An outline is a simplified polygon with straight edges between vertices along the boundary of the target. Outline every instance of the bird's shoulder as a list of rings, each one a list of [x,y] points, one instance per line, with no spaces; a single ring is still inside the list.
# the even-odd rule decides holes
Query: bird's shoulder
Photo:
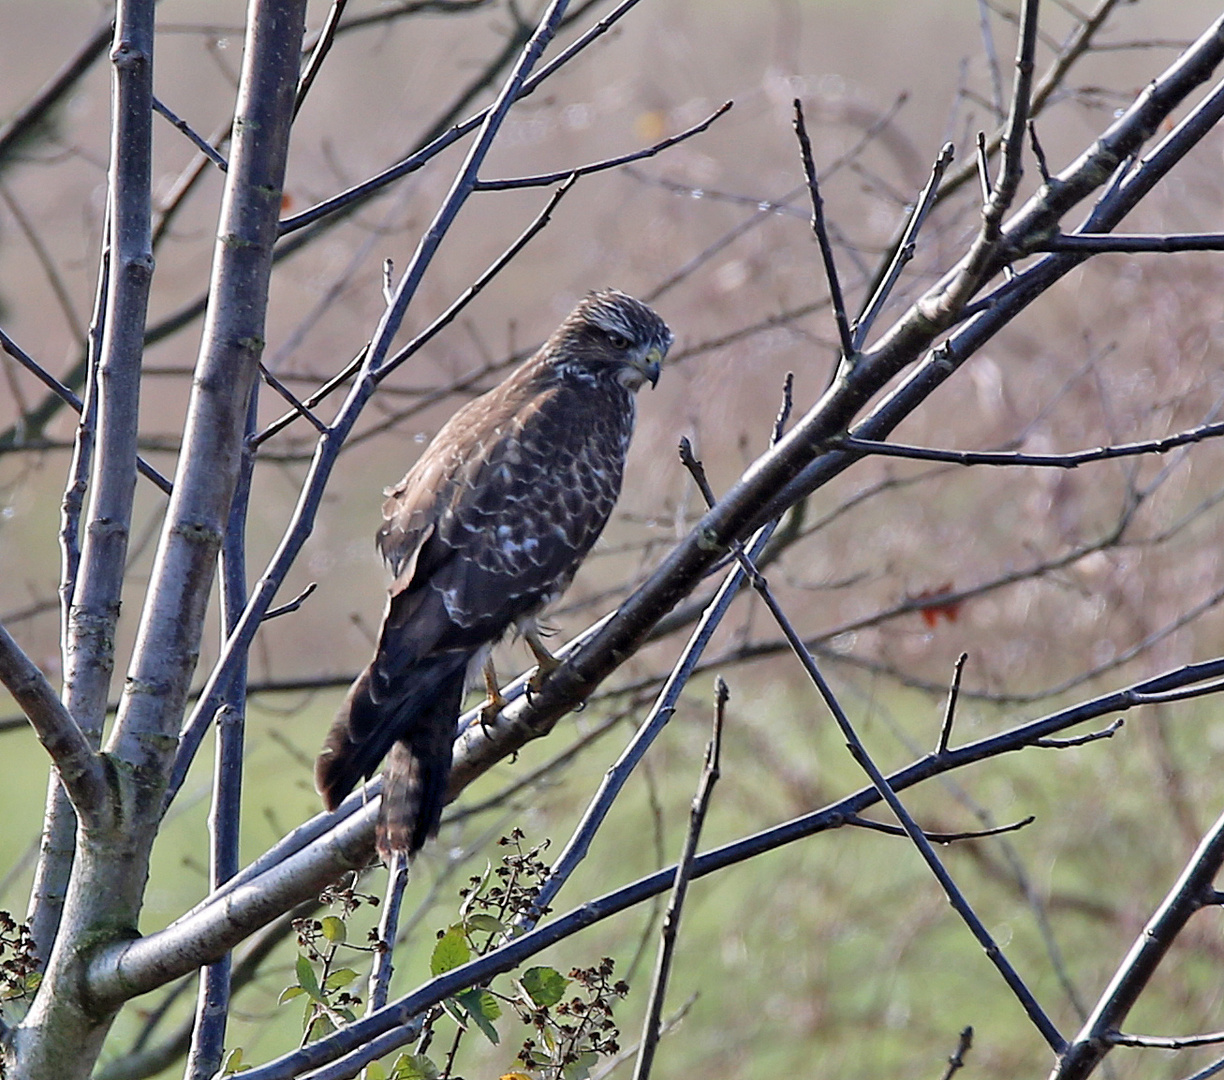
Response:
[[[562,452],[572,433],[588,434],[592,424],[590,393],[560,377],[552,367],[533,361],[523,365],[500,384],[464,405],[444,424],[406,475],[384,492],[383,521],[376,543],[397,577],[411,569],[422,546],[432,536],[452,541],[454,524],[469,517],[469,511],[503,502],[512,488],[536,485],[547,470],[546,460],[554,451]]]

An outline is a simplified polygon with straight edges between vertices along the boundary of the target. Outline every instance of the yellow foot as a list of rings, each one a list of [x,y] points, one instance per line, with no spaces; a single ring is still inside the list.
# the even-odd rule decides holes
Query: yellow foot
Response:
[[[496,723],[501,711],[507,703],[506,699],[495,689],[494,694],[489,696],[481,708],[478,717],[481,728],[486,737],[490,737],[490,728]]]
[[[490,737],[490,727],[495,724],[498,717],[507,702],[500,692],[495,668],[490,654],[483,667],[487,698],[479,713],[479,722],[486,737]]]
[[[538,633],[533,629],[524,632],[524,638],[532,652],[537,662],[537,669],[527,684],[526,691],[529,698],[540,690],[547,679],[557,668],[561,666],[562,661],[552,655],[542,642]]]
[[[547,660],[541,659],[535,672],[527,684],[526,691],[529,698],[540,690],[549,676],[563,663],[556,658],[549,656]]]

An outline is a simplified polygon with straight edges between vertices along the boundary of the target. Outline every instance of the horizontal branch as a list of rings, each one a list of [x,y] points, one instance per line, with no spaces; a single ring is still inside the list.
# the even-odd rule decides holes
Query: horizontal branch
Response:
[[[206,963],[288,908],[312,896],[346,870],[366,866],[373,853],[373,831],[380,780],[353,794],[334,812],[318,814],[287,836],[275,847],[169,927],[136,940],[105,947],[90,962],[88,976],[93,994],[116,1001],[149,991]],[[1224,677],[1223,658],[1181,667],[941,754],[929,754],[888,777],[889,787],[898,792],[953,770],[1025,748],[1037,741],[1111,713],[1125,712],[1143,703],[1143,697]],[[826,807],[697,856],[694,877],[699,877],[845,823],[847,819],[880,802],[880,793],[870,785]],[[463,777],[482,774],[475,762],[498,754],[477,744],[500,741],[503,757],[509,741],[499,723],[493,739],[482,732],[472,710],[467,736],[457,743],[455,767]],[[620,910],[671,888],[670,870],[663,870],[614,895],[626,897]]]
[[[1115,1032],[1105,1036],[1108,1042],[1119,1046],[1168,1049],[1173,1050],[1224,1043],[1224,1031],[1188,1036],[1172,1037],[1137,1035]]]
[[[361,1065],[399,1047],[405,1036],[395,1029],[445,997],[515,967],[553,943],[669,889],[674,883],[676,867],[671,866],[591,901],[472,962],[427,983],[383,1009],[315,1043],[249,1071],[249,1080],[281,1080],[333,1061],[342,1060],[356,1072]],[[1112,710],[1130,692],[1142,687],[1166,687],[1173,681],[1208,678],[1224,669],[1224,659],[1168,673],[1133,687],[1051,715],[939,756],[929,755],[887,778],[887,785],[894,793],[959,767],[1029,745],[1034,740]],[[881,792],[869,786],[825,808],[699,855],[694,863],[694,879],[811,835],[839,828],[868,806],[881,802]]]
[[[933,832],[922,830],[922,834],[928,841],[943,845],[968,840],[981,839],[1018,831],[1032,824],[1037,818],[1033,815],[1029,815],[1024,818],[1010,824],[984,829],[951,833]],[[847,818],[846,824],[889,835],[903,837],[908,835],[904,829],[898,826],[854,815]]]
[[[733,102],[727,101],[702,121],[679,133],[661,140],[644,149],[561,171],[507,179],[477,181],[474,191],[496,191],[549,185],[565,180],[570,177],[581,177],[630,163],[654,157],[665,150],[707,130],[713,123],[732,108]]]
[[[1043,467],[1073,469],[1092,462],[1152,454],[1162,454],[1182,446],[1224,436],[1224,422],[1204,424],[1163,438],[1094,448],[1062,454],[1032,454],[1015,451],[986,452],[949,450],[906,445],[866,439],[848,435],[832,441],[829,446],[862,454],[973,466],[979,465]]]
[[[1028,245],[1028,252],[1070,252],[1095,254],[1115,252],[1126,253],[1174,253],[1192,251],[1224,251],[1224,233],[1128,235],[1079,233],[1075,234],[1059,233]]]
[[[372,854],[372,835],[378,802],[371,802],[312,844],[249,882],[227,892],[220,903],[202,905],[194,915],[154,934],[103,948],[90,962],[87,975],[91,1000],[112,1005],[165,984],[215,960],[257,930],[300,903],[314,897],[346,871],[366,866]]]

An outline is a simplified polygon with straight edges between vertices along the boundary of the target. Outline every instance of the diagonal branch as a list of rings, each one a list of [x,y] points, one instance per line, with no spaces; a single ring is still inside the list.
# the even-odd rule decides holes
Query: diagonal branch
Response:
[[[1224,815],[1220,815],[1205,837],[1173,888],[1136,939],[1126,957],[1080,1031],[1066,1049],[1050,1076],[1052,1080],[1079,1080],[1088,1076],[1105,1056],[1116,1040],[1116,1034],[1176,938],[1193,914],[1216,901],[1212,882],[1224,863]]]
[[[88,822],[96,822],[109,802],[105,768],[102,761],[42,673],[4,628],[0,625],[0,679],[24,711],[39,740],[50,756],[78,816]]]

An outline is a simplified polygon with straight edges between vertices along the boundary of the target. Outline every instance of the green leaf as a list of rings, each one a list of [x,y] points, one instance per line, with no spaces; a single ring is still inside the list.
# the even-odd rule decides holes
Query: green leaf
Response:
[[[338,969],[330,974],[324,982],[324,988],[329,991],[341,989],[347,986],[360,977],[354,969],[344,968]]]
[[[309,958],[304,955],[299,955],[296,964],[296,972],[299,984],[304,991],[313,999],[317,1001],[323,1001],[317,977]]]
[[[402,1054],[397,1058],[391,1075],[390,1080],[436,1080],[439,1074],[439,1070],[433,1061],[427,1056],[423,1054]]]
[[[445,999],[440,1003],[443,1009],[457,1024],[461,1029],[466,1031],[467,1027],[467,1017],[465,1012],[454,997]]]
[[[591,1067],[597,1063],[599,1056],[590,1050],[579,1054],[575,1060],[563,1068],[562,1073],[563,1080],[588,1080]]]
[[[503,933],[505,929],[505,925],[495,917],[486,913],[476,913],[467,917],[465,921],[469,931],[476,932]]]
[[[249,1070],[252,1066],[243,1064],[243,1052],[241,1048],[236,1048],[227,1054],[223,1059],[220,1072],[222,1076],[234,1075],[234,1074]]]
[[[385,1069],[377,1062],[372,1062],[364,1069],[363,1080],[387,1080],[387,1074]]]
[[[470,959],[471,954],[461,925],[456,924],[448,929],[437,942],[431,957],[430,966],[432,975],[437,976],[462,965]]]
[[[320,1012],[309,1026],[306,1035],[306,1042],[315,1041],[329,1034],[335,1030],[335,1024],[327,1014]]]
[[[277,1003],[279,1005],[291,1000],[306,993],[306,991],[299,985],[292,985],[284,988],[279,995]]]
[[[327,941],[334,945],[343,943],[346,939],[347,927],[341,919],[333,915],[324,917],[321,921],[322,932]]]
[[[469,1016],[489,1041],[496,1046],[499,1042],[499,1036],[492,1022],[501,1017],[501,1009],[495,997],[489,991],[473,988],[456,996],[456,1000],[463,1006]]]
[[[565,993],[570,981],[553,968],[544,966],[528,968],[519,981],[523,989],[537,1007],[546,1008],[558,1003]]]

